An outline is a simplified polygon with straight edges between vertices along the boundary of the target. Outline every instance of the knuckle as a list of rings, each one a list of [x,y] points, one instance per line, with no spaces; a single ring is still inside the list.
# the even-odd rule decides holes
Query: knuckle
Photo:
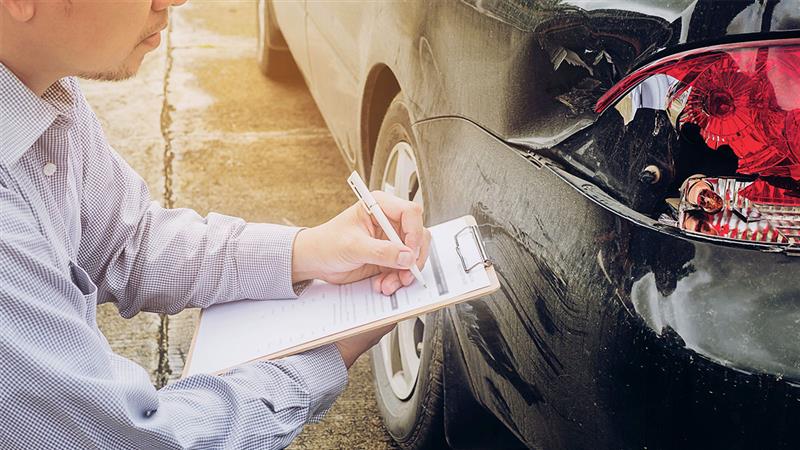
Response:
[[[423,236],[417,231],[409,231],[405,233],[406,240],[404,241],[408,246],[412,247],[412,246],[417,244]]]
[[[375,253],[375,257],[379,260],[384,261],[392,261],[392,256],[393,250],[391,247],[384,245],[378,246],[374,249]]]

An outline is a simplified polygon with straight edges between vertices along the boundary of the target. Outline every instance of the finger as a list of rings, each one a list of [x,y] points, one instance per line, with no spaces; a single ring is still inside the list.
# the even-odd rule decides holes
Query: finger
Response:
[[[426,263],[429,254],[431,241],[431,234],[429,230],[425,228],[423,236],[423,242],[420,247],[420,251],[416,263],[419,269],[423,269]]]
[[[382,293],[382,285],[387,276],[392,272],[387,272],[381,274],[376,277],[374,282],[373,287],[374,287],[376,292],[378,292]]]
[[[399,272],[399,278],[403,286],[409,286],[413,282],[415,278],[411,272],[410,271],[406,271],[404,270]]]
[[[381,288],[382,282],[386,275],[386,273],[382,273],[372,278],[372,287],[375,292],[381,292]]]
[[[374,191],[373,195],[380,206],[389,219],[399,223],[401,228],[400,236],[404,243],[409,247],[415,250],[422,244],[423,238],[423,207],[417,203],[401,199],[381,191]]]
[[[391,295],[403,286],[399,278],[398,272],[392,272],[386,274],[381,284],[381,292],[385,295]]]
[[[365,237],[357,241],[355,252],[356,262],[362,264],[370,264],[398,269],[408,269],[411,265],[415,263],[416,258],[414,253],[408,246],[396,244],[390,241],[368,237]]]

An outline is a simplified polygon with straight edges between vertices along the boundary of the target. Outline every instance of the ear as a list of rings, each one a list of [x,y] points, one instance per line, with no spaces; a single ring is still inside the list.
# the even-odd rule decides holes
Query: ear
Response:
[[[7,10],[12,19],[21,22],[28,22],[35,16],[35,0],[0,0],[0,5]]]

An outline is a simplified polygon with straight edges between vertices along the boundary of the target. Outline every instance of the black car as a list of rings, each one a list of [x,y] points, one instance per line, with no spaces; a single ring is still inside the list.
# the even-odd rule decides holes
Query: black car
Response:
[[[800,223],[800,4],[799,0],[730,1],[689,0],[653,1],[469,0],[357,2],[259,0],[259,61],[266,74],[280,79],[299,67],[347,163],[362,173],[372,187],[423,203],[430,225],[468,213],[476,217],[503,288],[497,294],[402,324],[372,352],[378,401],[388,432],[404,448],[767,448],[800,446],[800,287],[798,283]]]

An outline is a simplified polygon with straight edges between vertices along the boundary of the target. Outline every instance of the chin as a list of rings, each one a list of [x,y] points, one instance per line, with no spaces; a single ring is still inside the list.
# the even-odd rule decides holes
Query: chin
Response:
[[[136,75],[136,71],[120,71],[118,72],[106,72],[88,73],[80,75],[80,79],[81,78],[89,80],[104,81],[121,81],[129,79]]]
[[[131,56],[116,68],[102,71],[91,72],[87,72],[80,75],[80,78],[101,81],[121,81],[129,79],[135,76],[138,72],[141,66],[144,55]]]

